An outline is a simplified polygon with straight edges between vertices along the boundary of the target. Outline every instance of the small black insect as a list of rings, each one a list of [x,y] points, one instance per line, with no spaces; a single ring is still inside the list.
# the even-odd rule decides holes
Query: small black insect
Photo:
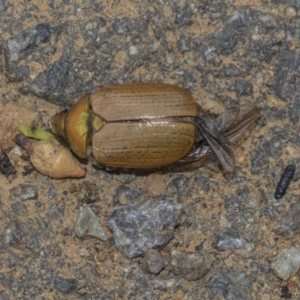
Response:
[[[285,169],[277,185],[276,190],[274,195],[275,199],[281,199],[284,195],[285,194],[290,182],[293,178],[295,173],[295,168],[296,168],[295,164],[289,164]]]
[[[3,151],[0,155],[0,169],[1,173],[5,175],[6,177],[15,173],[15,170],[9,159],[8,155],[4,152]]]
[[[281,294],[281,298],[287,299],[291,299],[292,296],[290,292],[289,294],[289,289],[287,285],[283,285],[282,287]]]

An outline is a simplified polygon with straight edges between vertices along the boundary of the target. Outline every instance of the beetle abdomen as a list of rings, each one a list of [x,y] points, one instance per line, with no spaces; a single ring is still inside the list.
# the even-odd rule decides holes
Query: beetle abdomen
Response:
[[[156,83],[152,84],[146,83],[133,83],[106,87],[96,90],[91,96],[91,104],[94,113],[100,116],[107,121],[120,121],[148,119],[168,117],[178,117],[182,116],[187,117],[196,117],[198,114],[198,107],[192,95],[183,89],[172,85]]]
[[[168,165],[175,162],[186,155],[193,146],[195,138],[195,125],[191,123],[185,123],[156,120],[152,122],[124,122],[108,123],[99,131],[94,134],[93,139],[93,152],[94,158],[99,164],[114,167],[137,168],[153,168]]]

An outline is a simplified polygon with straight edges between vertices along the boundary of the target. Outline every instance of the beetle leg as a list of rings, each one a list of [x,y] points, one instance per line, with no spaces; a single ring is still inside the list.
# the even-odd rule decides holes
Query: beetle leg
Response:
[[[240,120],[238,120],[240,114],[240,110],[236,110],[232,112],[227,112],[219,116],[215,121],[213,125],[216,127],[220,135],[224,134],[223,135],[230,144],[231,145],[239,139],[249,127],[257,118],[261,110],[259,109],[253,109],[246,115]],[[210,156],[216,153],[209,143],[211,140],[215,145],[214,141],[213,136],[210,136],[208,140],[201,142],[196,142],[194,146],[191,150],[185,157],[178,161],[178,163],[188,163],[197,161],[204,157]],[[206,122],[206,124],[211,125],[211,120],[210,123]],[[222,163],[222,165],[227,172],[227,170]],[[218,146],[221,148],[222,144]],[[217,156],[219,160],[219,156],[217,155]],[[222,151],[226,151],[226,149]],[[220,154],[220,152],[217,153]]]

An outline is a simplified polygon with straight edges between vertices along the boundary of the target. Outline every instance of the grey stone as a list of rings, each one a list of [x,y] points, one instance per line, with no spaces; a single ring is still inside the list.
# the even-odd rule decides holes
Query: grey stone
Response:
[[[246,249],[247,244],[246,243],[243,239],[241,239],[238,232],[228,229],[221,233],[222,234],[217,235],[216,239],[213,245],[213,247],[219,251],[223,251],[231,249]]]
[[[15,187],[10,190],[10,195],[14,197],[17,197],[24,201],[34,199],[38,199],[38,194],[37,187],[33,185],[27,184],[21,184]]]
[[[253,87],[252,83],[243,79],[237,79],[232,86],[229,87],[229,90],[236,91],[238,97],[242,96],[246,96],[254,94],[253,93]]]
[[[169,260],[167,258],[157,251],[153,249],[149,249],[146,253],[143,263],[143,269],[150,273],[155,274],[159,274],[167,265]]]
[[[191,50],[191,39],[189,37],[181,36],[179,40],[177,42],[177,46],[180,52],[182,53],[187,52]]]
[[[208,267],[205,261],[203,254],[196,252],[192,252],[188,253],[176,250],[172,250],[171,255],[171,264],[173,268],[175,274],[180,276],[189,281],[198,280],[202,278],[210,271],[210,267]]]
[[[4,13],[3,12],[7,9],[8,4],[8,0],[0,0],[0,15]]]
[[[225,300],[234,300],[239,299],[248,300],[253,299],[249,294],[252,287],[251,283],[250,276],[243,272],[230,269],[220,269],[214,274],[210,280],[208,285],[216,295],[217,294],[221,293]]]
[[[292,247],[293,248],[284,249],[275,259],[271,264],[271,267],[273,271],[277,277],[283,280],[288,280],[289,278],[297,273],[300,267],[300,250],[297,249]]]
[[[70,82],[69,74],[72,67],[72,63],[67,59],[61,58],[54,63],[49,69],[41,73],[35,78],[33,82],[26,86],[21,88],[20,91],[24,94],[28,94],[30,93],[38,97],[46,99],[51,102],[58,104],[62,104],[65,99],[65,91]]]
[[[300,201],[296,203],[291,205],[290,208],[283,217],[279,225],[274,231],[276,234],[281,235],[292,235],[300,232]]]
[[[75,279],[72,279],[62,278],[58,276],[57,275],[54,279],[54,287],[58,290],[64,294],[68,294],[71,293],[77,289],[77,283]]]
[[[80,210],[78,216],[77,222],[75,227],[75,231],[76,235],[80,238],[85,238],[89,236],[105,241],[107,240],[107,237],[100,223],[98,218],[90,208],[90,207],[85,206],[87,207],[80,207]]]
[[[164,247],[171,239],[173,235],[174,228],[181,223],[184,213],[182,205],[178,202],[167,200],[161,200],[157,201],[150,200],[146,201],[137,201],[133,202],[128,205],[117,208],[108,218],[108,226],[112,231],[114,235],[116,247],[126,256],[130,258],[141,256],[144,256],[148,249]]]
[[[4,51],[7,75],[10,81],[17,81],[22,79],[22,74],[24,73],[17,65],[19,61],[23,58],[23,54],[30,49],[37,46],[41,43],[46,43],[50,36],[50,29],[49,24],[38,24],[36,27],[22,31],[20,35],[16,37],[12,38],[5,42],[4,47]],[[22,66],[23,69],[27,67],[26,66]],[[25,69],[25,75],[28,73]]]
[[[225,75],[225,76],[232,77],[236,77],[242,74],[241,70],[233,64],[227,64],[229,65],[225,65],[223,71]]]

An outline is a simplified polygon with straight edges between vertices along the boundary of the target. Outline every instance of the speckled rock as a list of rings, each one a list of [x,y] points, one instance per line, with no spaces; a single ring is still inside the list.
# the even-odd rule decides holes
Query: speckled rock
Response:
[[[183,206],[178,202],[167,200],[163,200],[155,201],[149,200],[147,201],[136,201],[122,207],[117,208],[108,218],[108,226],[112,231],[114,235],[116,246],[124,255],[130,258],[141,256],[143,256],[148,249],[164,247],[170,240],[173,236],[174,227],[180,224],[184,215]]]
[[[11,81],[15,81],[20,80],[25,76],[29,74],[29,68],[25,65],[18,66],[18,62],[24,57],[22,56],[26,50],[28,55],[30,48],[36,47],[41,43],[45,43],[49,39],[50,33],[50,28],[48,24],[40,24],[36,26],[36,27],[22,31],[19,36],[8,40],[4,46],[5,51],[4,52],[5,56],[7,76]]]
[[[79,213],[78,214],[78,218],[76,223],[75,230],[76,235],[80,238],[85,238],[89,236],[92,237],[106,241],[107,237],[99,221],[99,219],[90,208],[91,207],[84,206],[86,207],[80,207]]]
[[[212,290],[215,296],[220,293],[222,294],[225,300],[234,300],[238,299],[249,300],[254,299],[248,294],[251,289],[251,283],[250,276],[245,273],[246,272],[231,270],[233,269],[221,269],[216,273],[214,274],[210,280],[208,285]]]
[[[299,201],[296,203],[291,205],[290,208],[283,217],[279,225],[274,231],[276,234],[281,235],[291,235],[296,234],[300,232],[300,203]]]
[[[300,267],[300,250],[299,250],[295,248],[290,248],[288,249],[284,249],[275,259],[271,264],[271,267],[273,271],[277,277],[283,280],[288,280],[289,278],[297,273]]]
[[[213,247],[219,251],[223,251],[231,249],[246,249],[247,245],[245,241],[241,239],[238,232],[228,229],[221,233],[216,236],[216,239],[214,243],[213,242]]]
[[[174,273],[180,276],[189,281],[199,280],[205,276],[210,271],[210,267],[206,263],[203,254],[198,252],[188,253],[176,250],[171,250],[171,264],[173,268]]]
[[[169,259],[157,251],[153,249],[149,249],[146,253],[146,254],[143,261],[143,269],[148,272],[154,274],[159,274],[167,265],[169,261]]]
[[[38,97],[41,97],[50,101],[57,104],[62,104],[65,98],[64,93],[66,89],[70,83],[70,77],[69,72],[72,67],[72,63],[66,58],[63,58],[58,60],[47,70],[41,73],[28,85],[21,88],[20,91],[26,95],[30,93]]]
[[[10,193],[12,197],[17,197],[24,201],[34,199],[38,199],[38,191],[36,186],[28,184],[20,184],[20,185],[15,187],[10,190]]]
[[[0,16],[5,11],[8,5],[8,0],[0,0]]]
[[[64,278],[57,276],[55,276],[54,281],[54,287],[58,290],[64,294],[68,294],[74,292],[77,288],[77,283],[75,279],[69,278]]]

